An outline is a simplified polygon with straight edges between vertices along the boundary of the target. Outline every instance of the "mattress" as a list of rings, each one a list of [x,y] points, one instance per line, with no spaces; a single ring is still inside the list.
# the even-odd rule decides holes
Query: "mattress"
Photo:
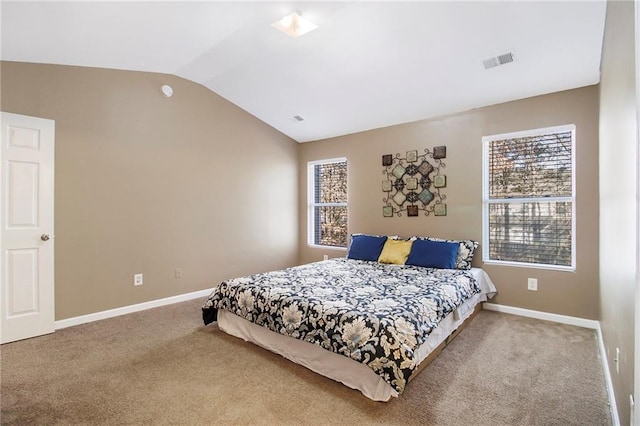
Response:
[[[221,330],[268,349],[310,369],[359,390],[370,399],[384,401],[400,394],[413,370],[472,313],[473,307],[495,293],[495,287],[485,272],[475,268],[470,271],[427,271],[423,268],[393,268],[362,264],[344,259],[337,261],[330,261],[239,279],[240,282],[226,283],[230,286],[242,285],[236,304],[226,306],[221,302],[224,291],[214,291],[208,302],[209,306],[216,303],[210,301],[218,299],[216,307],[218,323]],[[307,280],[307,272],[312,279],[311,295],[304,299],[292,296],[278,299],[274,302],[261,301],[262,307],[277,304],[280,310],[285,310],[280,319],[286,326],[287,310],[292,304],[297,307],[303,300],[309,304],[308,311],[319,316],[314,309],[319,309],[314,301],[318,293],[328,292],[327,287],[322,286],[333,280],[330,288],[341,288],[340,277],[351,283],[356,280],[355,292],[372,287],[373,280],[384,281],[384,292],[397,292],[405,288],[415,288],[419,282],[428,282],[428,287],[433,287],[433,283],[444,284],[447,294],[452,294],[452,300],[460,301],[441,318],[433,321],[434,326],[428,329],[428,337],[410,348],[407,343],[419,342],[415,337],[403,335],[404,341],[393,346],[395,329],[383,330],[381,344],[391,348],[399,359],[393,360],[380,354],[381,349],[360,353],[360,347],[336,348],[335,342],[330,348],[322,347],[327,340],[313,342],[315,334],[326,335],[326,331],[310,330],[304,335],[292,335],[291,331],[306,330],[306,325],[300,323],[299,317],[295,328],[286,331],[283,325],[273,326],[273,319],[266,313],[246,308],[247,298],[255,305],[257,298],[266,299],[264,295],[259,296],[255,287],[265,287],[267,293],[275,288],[278,295],[282,297],[282,283]],[[464,299],[450,287],[452,276],[463,282],[463,287],[471,289]],[[436,297],[440,311],[450,307],[451,300],[442,300],[442,293]],[[429,321],[422,323],[423,328],[431,326],[432,311],[425,316]],[[400,299],[403,304],[415,304],[415,297]],[[382,358],[386,370],[376,369],[380,363],[374,356]],[[255,320],[261,318],[263,324],[255,325],[242,317]],[[323,271],[330,271],[331,278],[319,279]],[[360,360],[363,355],[372,361],[368,365]],[[393,318],[406,313],[395,309]],[[298,286],[295,290],[302,294],[306,288]],[[390,321],[383,314],[381,323]],[[353,323],[342,323],[342,330]],[[323,301],[333,307],[332,301]],[[372,296],[373,303],[380,302]],[[370,278],[379,272],[379,277]],[[270,323],[265,326],[265,317]],[[356,276],[350,270],[355,268]],[[380,316],[377,310],[373,316]],[[236,309],[226,309],[232,306]]]

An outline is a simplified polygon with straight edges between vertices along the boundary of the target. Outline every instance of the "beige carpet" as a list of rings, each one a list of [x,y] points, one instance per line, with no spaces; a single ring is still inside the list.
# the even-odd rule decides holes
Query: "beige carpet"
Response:
[[[448,348],[412,382],[400,397],[388,403],[375,403],[343,385],[309,371],[265,350],[224,334],[214,326],[202,327],[199,308],[201,299],[62,330],[50,335],[5,345],[0,348],[1,376],[1,424],[107,424],[111,425],[134,424],[398,424],[453,425],[611,425],[602,369],[594,331],[487,311],[482,311]]]

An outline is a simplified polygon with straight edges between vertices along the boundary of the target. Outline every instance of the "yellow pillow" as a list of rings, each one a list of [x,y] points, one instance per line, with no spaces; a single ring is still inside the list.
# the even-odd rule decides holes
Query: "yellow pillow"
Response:
[[[413,241],[401,240],[387,239],[384,245],[381,253],[377,261],[381,263],[397,264],[404,265],[409,255]]]

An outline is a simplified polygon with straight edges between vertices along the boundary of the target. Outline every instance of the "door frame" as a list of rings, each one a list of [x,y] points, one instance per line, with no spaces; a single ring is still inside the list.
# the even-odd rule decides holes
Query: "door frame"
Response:
[[[631,417],[630,421],[632,426],[636,426],[640,425],[640,412],[637,407],[640,400],[640,80],[638,77],[640,74],[640,4],[635,0],[635,54],[636,78],[635,82],[636,92],[636,152],[637,156],[636,169],[636,222],[637,226],[636,243],[636,288],[635,311],[635,321],[634,376],[634,384],[633,395],[635,406],[631,408]]]

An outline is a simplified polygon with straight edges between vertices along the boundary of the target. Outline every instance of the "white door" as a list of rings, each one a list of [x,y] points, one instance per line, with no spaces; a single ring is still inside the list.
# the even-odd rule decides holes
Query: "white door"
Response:
[[[54,245],[53,241],[54,149],[54,121],[50,120],[1,112],[0,159],[0,199],[1,249],[0,272],[1,287],[0,300],[0,342],[5,343],[54,332]]]

